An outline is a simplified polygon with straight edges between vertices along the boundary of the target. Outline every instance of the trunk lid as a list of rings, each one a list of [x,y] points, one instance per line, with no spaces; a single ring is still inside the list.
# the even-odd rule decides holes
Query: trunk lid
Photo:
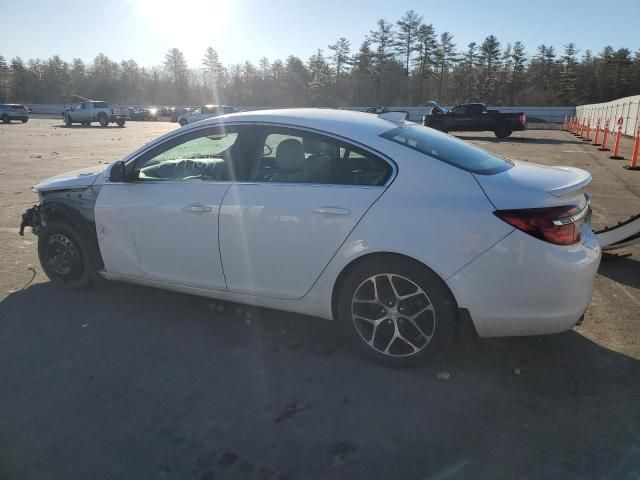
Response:
[[[499,210],[508,209],[526,209],[569,205],[584,206],[587,200],[581,191],[591,180],[591,174],[587,171],[572,167],[550,166],[514,161],[514,167],[500,173],[492,175],[485,175],[473,174],[494,206]]]

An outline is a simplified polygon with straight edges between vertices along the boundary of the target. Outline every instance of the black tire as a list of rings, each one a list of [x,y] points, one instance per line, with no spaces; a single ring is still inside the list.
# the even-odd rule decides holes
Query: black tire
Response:
[[[27,123],[28,119],[23,119],[21,120],[23,124],[26,123]]]
[[[186,126],[189,123],[184,119],[180,119],[179,124],[182,127]]]
[[[396,255],[376,255],[357,264],[349,271],[341,283],[338,294],[337,309],[338,320],[346,334],[361,351],[378,361],[391,366],[406,366],[429,361],[437,358],[445,352],[451,343],[456,328],[457,306],[452,294],[442,280],[433,271],[410,259]],[[373,291],[368,283],[375,281],[381,304],[361,303],[363,289]],[[386,301],[387,293],[394,294],[389,289],[391,284],[384,285],[385,278],[390,278],[394,283],[393,289],[399,292],[404,291],[409,297],[395,301],[395,307]],[[381,323],[373,329],[372,323],[354,318],[355,304],[367,309],[358,313]],[[391,331],[399,332],[404,336],[398,339]],[[409,321],[408,310],[417,317]],[[376,333],[367,338],[369,329]],[[370,308],[376,309],[370,317]]]
[[[64,119],[65,123],[65,124],[67,127],[71,127],[72,125],[72,121],[70,115],[66,114]]]
[[[510,126],[504,123],[501,123],[497,125],[494,133],[497,138],[507,138],[512,134],[512,130]]]
[[[10,123],[10,120],[7,114],[3,114],[1,118],[2,122],[5,123]]]
[[[109,124],[109,120],[106,114],[102,113],[101,112],[98,116],[98,120],[100,124],[101,127],[107,127]]]
[[[65,222],[55,221],[49,223],[38,233],[38,254],[41,265],[48,278],[57,285],[69,289],[81,289],[90,285],[94,274],[91,261],[88,255],[86,245],[80,234],[72,227]]]
[[[117,120],[116,122],[119,127],[124,127],[125,123],[125,120]]]

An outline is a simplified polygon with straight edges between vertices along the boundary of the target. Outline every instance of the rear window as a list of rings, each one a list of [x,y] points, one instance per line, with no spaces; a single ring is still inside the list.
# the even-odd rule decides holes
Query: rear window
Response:
[[[435,131],[427,127],[415,125],[411,126],[402,126],[384,133],[380,135],[381,137],[415,150],[433,158],[470,172],[485,175],[495,174],[507,170],[513,166],[511,162],[453,137]]]
[[[11,105],[11,110],[26,110],[26,108],[22,105]]]
[[[104,102],[93,102],[93,108],[101,108],[99,109],[105,108],[109,108],[107,104]]]

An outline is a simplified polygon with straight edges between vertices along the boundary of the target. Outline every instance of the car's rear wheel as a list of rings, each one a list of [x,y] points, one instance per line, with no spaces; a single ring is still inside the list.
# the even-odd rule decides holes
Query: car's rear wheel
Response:
[[[3,123],[10,123],[10,120],[7,114],[3,114],[1,118]]]
[[[338,317],[350,337],[361,350],[378,360],[393,366],[401,366],[434,359],[443,354],[451,342],[455,330],[456,314],[456,303],[447,287],[435,273],[408,258],[392,255],[383,255],[357,264],[347,275],[342,283],[338,301]]]
[[[117,120],[116,122],[119,127],[123,127],[125,124],[125,120]]]
[[[107,117],[104,113],[102,113],[98,115],[98,120],[100,124],[101,127],[107,127],[109,123],[109,119]]]
[[[494,133],[497,138],[505,138],[509,137],[512,133],[512,129],[505,123],[501,123],[497,125]]]
[[[28,119],[23,119],[21,120],[23,124],[26,123],[27,123]]]
[[[77,289],[85,287],[91,283],[92,275],[91,264],[84,241],[75,229],[63,222],[53,221],[40,231],[38,237],[38,252],[41,265],[46,275],[51,281],[64,288]]]
[[[179,124],[179,125],[183,127],[184,126],[188,124],[188,122],[184,119],[180,119]]]

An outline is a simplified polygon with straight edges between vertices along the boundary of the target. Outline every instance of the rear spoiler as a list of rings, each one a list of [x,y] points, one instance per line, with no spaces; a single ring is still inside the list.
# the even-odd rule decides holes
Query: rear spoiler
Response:
[[[557,167],[567,171],[571,171],[577,174],[578,178],[575,179],[566,185],[549,190],[550,194],[557,197],[561,197],[579,190],[583,188],[592,181],[592,177],[590,173],[581,169],[569,167]]]

